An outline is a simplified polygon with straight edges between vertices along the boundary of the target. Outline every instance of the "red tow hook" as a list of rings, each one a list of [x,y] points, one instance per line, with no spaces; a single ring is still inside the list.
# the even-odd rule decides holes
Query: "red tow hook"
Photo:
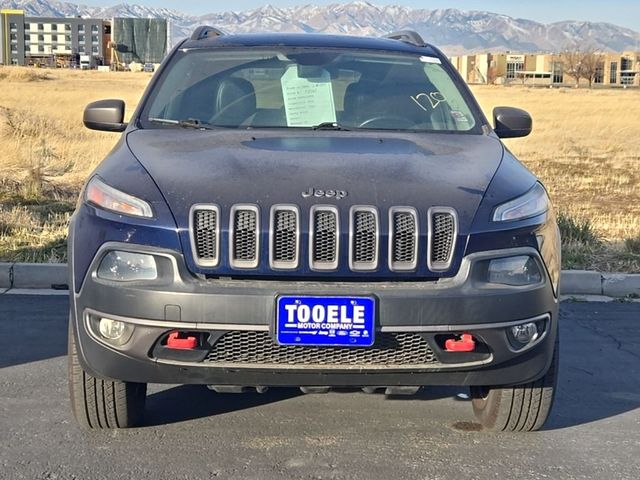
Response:
[[[452,338],[446,340],[445,345],[445,350],[452,352],[470,352],[474,351],[475,347],[475,342],[472,335],[467,333],[463,333],[458,341]]]
[[[182,332],[174,332],[169,335],[167,342],[167,347],[171,349],[189,350],[197,348],[197,338],[193,336],[186,336],[186,338],[179,338]]]

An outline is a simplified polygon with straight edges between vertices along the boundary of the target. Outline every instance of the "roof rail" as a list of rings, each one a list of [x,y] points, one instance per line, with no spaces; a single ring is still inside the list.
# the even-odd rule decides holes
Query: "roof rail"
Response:
[[[386,38],[401,41],[413,45],[422,47],[426,45],[422,37],[416,32],[412,30],[402,30],[385,35],[384,38]]]
[[[222,36],[225,34],[220,30],[210,26],[200,26],[196,28],[191,36],[191,40],[201,40],[214,37]]]

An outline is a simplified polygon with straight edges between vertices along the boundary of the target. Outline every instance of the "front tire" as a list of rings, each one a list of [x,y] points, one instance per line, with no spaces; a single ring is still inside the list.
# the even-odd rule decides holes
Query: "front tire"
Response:
[[[143,383],[136,383],[99,379],[87,373],[79,363],[75,336],[70,322],[68,341],[68,372],[70,399],[73,413],[77,421],[85,429],[105,429],[128,428],[140,425],[143,419],[147,385]]]
[[[541,428],[547,419],[551,410],[557,383],[559,356],[559,346],[556,342],[551,365],[543,377],[534,382],[510,387],[471,387],[473,411],[477,419],[485,429],[493,431],[535,431]]]

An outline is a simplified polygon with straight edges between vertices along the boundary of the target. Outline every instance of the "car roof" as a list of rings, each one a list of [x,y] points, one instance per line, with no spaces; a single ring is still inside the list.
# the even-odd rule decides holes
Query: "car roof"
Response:
[[[214,36],[198,40],[188,39],[180,47],[188,49],[222,47],[258,47],[281,46],[294,47],[360,49],[407,53],[411,53],[439,57],[439,52],[430,45],[420,46],[411,44],[403,41],[379,37],[368,37],[345,35],[334,35],[311,33],[253,33],[251,34],[238,34]]]

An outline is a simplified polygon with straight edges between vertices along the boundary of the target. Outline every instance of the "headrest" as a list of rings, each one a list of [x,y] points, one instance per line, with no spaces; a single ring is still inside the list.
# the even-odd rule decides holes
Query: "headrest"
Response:
[[[216,99],[215,108],[214,123],[218,125],[236,126],[241,124],[256,113],[256,103],[255,90],[253,86],[249,81],[239,78],[226,78],[219,83]]]

